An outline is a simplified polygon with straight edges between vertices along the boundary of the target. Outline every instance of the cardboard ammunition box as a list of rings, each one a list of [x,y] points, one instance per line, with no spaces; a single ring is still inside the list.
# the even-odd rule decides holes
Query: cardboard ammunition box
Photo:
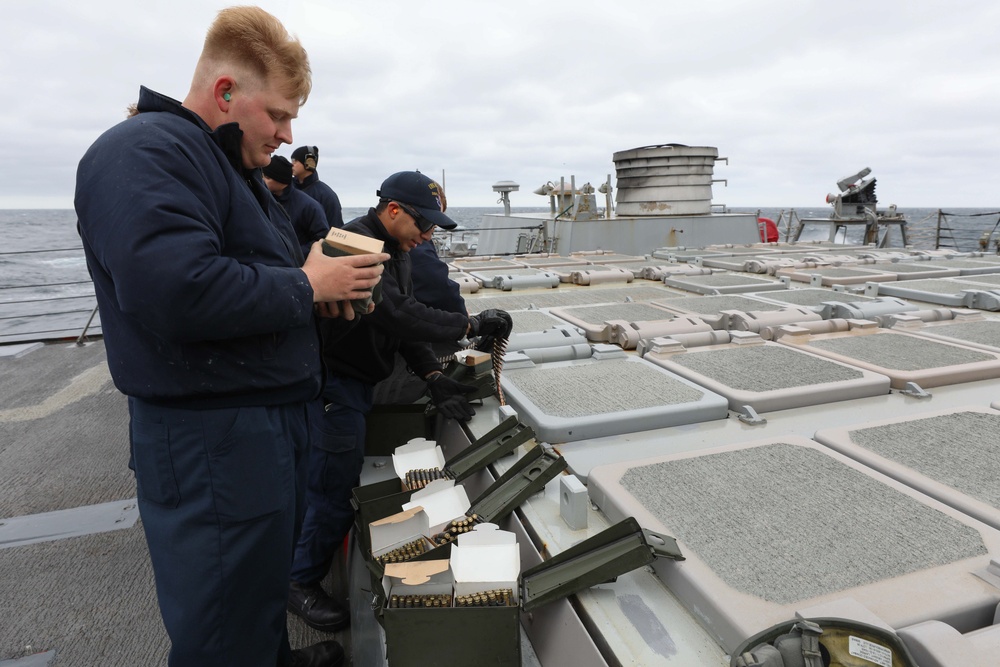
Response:
[[[392,515],[372,524],[370,528],[372,537],[371,542],[375,545],[370,558],[377,559],[402,547],[418,543],[422,545],[423,551],[428,551],[434,546],[426,536],[429,529],[429,519],[421,506],[417,505],[405,511]]]
[[[468,506],[464,516],[476,516],[479,522],[497,523],[513,511],[530,496],[542,490],[548,482],[568,467],[565,460],[548,446],[536,446],[530,450]],[[416,492],[404,492],[391,498],[384,498],[371,504],[368,517],[370,521],[377,521],[391,514],[397,513],[407,507],[409,502],[416,499]],[[420,557],[430,559],[447,557],[450,544],[437,545],[430,553]],[[381,566],[368,562],[375,575],[382,576]],[[400,506],[396,504],[406,493],[410,493],[410,498]],[[455,480],[438,480],[421,491],[433,488],[436,484]],[[364,548],[364,535],[370,531],[359,532],[361,545]],[[462,517],[455,515],[451,519]],[[440,531],[432,531],[432,535]]]
[[[469,505],[463,514],[453,514],[459,505],[452,505],[445,511],[438,511],[429,519],[440,523],[430,525],[427,534],[435,544],[429,551],[411,557],[413,561],[449,558],[453,544],[452,540],[442,543],[436,542],[439,533],[449,527],[452,520],[457,519],[461,520],[475,516],[478,523],[497,523],[512,512],[530,496],[542,490],[547,482],[554,478],[567,467],[565,460],[549,448],[540,446],[532,449]],[[369,570],[376,588],[384,573],[384,565],[371,556],[365,563]],[[403,507],[413,507],[418,502],[428,503],[427,496],[416,495],[434,489],[435,485],[445,485],[453,480],[438,480],[419,492],[413,494],[411,503]],[[443,518],[449,514],[454,515],[449,519]],[[460,530],[468,530],[467,526]]]
[[[473,531],[459,537],[448,558],[450,577],[445,572],[442,559],[388,565],[376,591],[375,611],[384,627],[388,667],[423,667],[429,664],[455,666],[483,665],[520,666],[521,657],[520,614],[597,584],[612,582],[620,575],[650,563],[657,557],[683,559],[673,538],[642,530],[634,518],[629,518],[522,573],[516,537],[492,524],[481,524]],[[455,604],[456,596],[494,589],[511,589],[514,605],[508,606],[460,607]],[[391,606],[393,595],[439,594],[450,585],[453,593],[450,607],[432,608],[420,607],[402,608]]]
[[[435,441],[420,437],[412,439],[405,444],[396,448],[392,455],[393,466],[397,477],[400,481],[400,491],[414,490],[420,488],[416,486],[411,487],[406,484],[407,473],[417,470],[445,470],[445,459],[442,451]]]
[[[453,665],[520,665],[520,642],[519,609],[517,602],[520,559],[515,535],[490,524],[480,524],[474,531],[460,536],[447,561],[442,559],[387,565],[381,588],[383,594],[377,614],[381,614],[385,635],[387,663],[391,667],[425,666],[430,664]],[[513,606],[457,607],[456,600],[459,596],[496,589],[510,589],[514,595]],[[443,590],[449,590],[451,604],[448,608],[391,607],[392,596],[439,594]],[[447,576],[441,565],[446,563],[449,567]]]
[[[413,492],[410,501],[403,505],[401,511],[373,522],[368,526],[371,549],[369,562],[376,562],[379,557],[400,546],[417,541],[423,541],[427,552],[436,545],[429,539],[433,534],[441,531],[454,519],[465,516],[470,506],[469,500],[464,488],[455,485],[454,480],[436,480],[423,489]],[[383,575],[379,568],[378,576]]]
[[[507,410],[508,417],[497,426],[467,447],[461,452],[444,462],[443,469],[459,483],[498,459],[513,452],[517,447],[532,440],[534,433],[531,428],[518,422],[516,415],[512,410]],[[403,489],[400,479],[394,478],[355,488],[352,493],[352,504],[356,512],[356,526],[362,554],[368,554],[371,546],[368,540],[368,526],[371,522],[401,511],[403,504],[410,500],[411,490]],[[401,461],[401,466],[409,465],[410,461]],[[408,444],[418,441],[414,438]]]
[[[335,227],[330,230],[322,242],[322,248],[325,255],[333,257],[379,253],[383,252],[384,242],[374,238],[341,229]],[[356,314],[366,314],[371,303],[379,304],[381,300],[381,280],[373,289],[370,297],[352,300],[352,305]]]

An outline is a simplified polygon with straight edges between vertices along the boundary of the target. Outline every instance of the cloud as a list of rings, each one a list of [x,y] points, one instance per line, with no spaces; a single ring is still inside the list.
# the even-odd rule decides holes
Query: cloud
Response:
[[[868,165],[879,179],[880,199],[906,207],[996,206],[993,184],[1000,136],[995,112],[1000,94],[1000,55],[992,46],[1000,9],[985,0],[963,0],[940,6],[889,0],[877,4],[850,0],[831,5],[783,0],[650,3],[626,0],[611,5],[590,1],[476,3],[442,0],[431,7],[394,0],[327,3],[278,0],[261,3],[302,40],[311,55],[315,90],[294,125],[295,143],[321,146],[320,177],[333,185],[347,206],[368,206],[380,181],[393,170],[418,168],[436,177],[445,172],[451,205],[493,205],[492,183],[506,178],[522,183],[514,205],[545,205],[527,190],[562,176],[598,183],[614,172],[612,153],[639,146],[672,142],[716,147],[731,160],[717,165],[716,201],[734,206],[817,206],[839,178]],[[6,63],[25,63],[0,72],[9,100],[0,111],[8,136],[0,156],[0,207],[28,201],[71,206],[76,164],[90,143],[119,118],[143,84],[176,98],[184,98],[205,31],[217,11],[230,3],[189,0],[156,3],[43,1],[9,6],[0,33]]]

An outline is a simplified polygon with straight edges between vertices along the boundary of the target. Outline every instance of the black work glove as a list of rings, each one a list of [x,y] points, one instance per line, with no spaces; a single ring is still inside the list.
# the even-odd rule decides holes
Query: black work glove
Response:
[[[476,391],[476,387],[460,383],[440,373],[435,373],[426,379],[432,402],[445,417],[459,421],[467,421],[476,413],[465,397],[469,393]]]
[[[488,309],[482,311],[476,315],[469,316],[470,328],[469,337],[486,336],[494,336],[500,338],[508,338],[513,327],[512,320],[509,314],[505,311],[497,309]]]

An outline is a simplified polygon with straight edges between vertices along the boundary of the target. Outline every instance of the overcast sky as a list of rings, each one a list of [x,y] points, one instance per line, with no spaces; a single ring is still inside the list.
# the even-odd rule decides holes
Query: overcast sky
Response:
[[[287,157],[296,145],[319,145],[319,176],[338,192],[345,207],[372,205],[381,179],[397,170],[418,169],[437,178],[444,171],[450,205],[495,206],[494,182],[510,179],[521,184],[514,206],[545,206],[548,201],[530,192],[544,182],[570,176],[597,184],[614,175],[613,152],[666,142],[715,147],[729,161],[715,166],[714,203],[738,207],[821,207],[839,179],[867,166],[878,179],[879,204],[906,207],[997,207],[1000,201],[996,188],[1000,150],[1000,50],[995,32],[1000,23],[1000,5],[994,0],[952,0],[946,4],[897,0],[818,2],[807,0],[624,0],[597,2],[586,0],[440,0],[435,3],[394,0],[278,0],[259,3],[302,40],[311,58],[314,90],[293,127],[295,142],[277,152]],[[0,38],[3,141],[0,148],[0,208],[71,207],[78,159],[101,132],[121,119],[141,84],[180,100],[185,96],[207,27],[219,9],[237,3],[212,0],[3,0]]]

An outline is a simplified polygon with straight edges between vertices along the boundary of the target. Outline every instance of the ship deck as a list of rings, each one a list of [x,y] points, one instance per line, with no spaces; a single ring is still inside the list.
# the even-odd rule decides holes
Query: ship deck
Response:
[[[801,280],[783,280],[765,271],[694,274],[680,268],[671,277],[623,282],[618,272],[589,272],[583,285],[575,266],[553,269],[558,288],[522,282],[518,273],[465,295],[469,309],[506,308],[515,321],[501,382],[511,410],[535,430],[537,438],[466,481],[472,498],[516,464],[528,447],[548,444],[567,462],[567,470],[500,524],[518,536],[523,567],[537,564],[631,515],[650,529],[675,536],[687,560],[657,562],[521,615],[524,664],[551,667],[590,665],[728,665],[730,652],[746,637],[782,620],[836,610],[900,630],[938,621],[967,636],[993,637],[1000,582],[992,559],[1000,557],[1000,498],[991,490],[1000,468],[990,427],[1000,416],[1000,295],[989,281],[953,278],[908,281],[903,270],[886,282],[828,287],[829,270]],[[0,666],[165,664],[168,641],[160,621],[128,457],[126,402],[110,381],[102,342],[3,345],[0,425],[0,606]],[[353,627],[335,636],[351,649],[354,665],[386,665],[384,634],[372,615],[370,578],[356,547],[326,584],[351,598]],[[505,415],[496,398],[486,398],[469,424],[439,423],[438,442],[450,457],[495,427]],[[564,518],[564,479],[570,475],[587,485],[586,527],[573,527]],[[846,524],[868,524],[870,538],[890,533],[921,548],[899,549],[848,530],[834,549],[821,538]],[[294,647],[328,638],[290,616],[289,632]],[[971,271],[1000,270],[992,258],[934,258],[934,266],[976,264]],[[384,457],[368,457],[361,482],[383,480],[392,468]],[[649,257],[650,266],[698,265],[693,257]],[[795,531],[794,545],[776,546],[775,525]],[[753,526],[731,520],[751,500]],[[735,265],[737,253],[716,249],[713,254]],[[941,660],[930,667],[977,663]]]
[[[74,343],[0,345],[0,367],[5,380],[0,387],[0,469],[0,599],[0,664],[5,667],[165,665],[170,644],[158,612],[151,565],[135,501],[135,480],[129,468],[128,415],[126,399],[112,384],[103,343],[99,340],[79,346]],[[293,648],[332,638],[309,627],[291,615],[288,624]],[[346,594],[347,580],[329,577],[326,586]],[[350,646],[349,630],[331,636]]]

